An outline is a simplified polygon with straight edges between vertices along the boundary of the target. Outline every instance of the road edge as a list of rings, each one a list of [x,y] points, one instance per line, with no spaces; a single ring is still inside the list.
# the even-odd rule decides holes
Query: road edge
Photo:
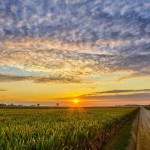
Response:
[[[127,149],[128,150],[136,150],[137,146],[137,138],[138,130],[139,126],[138,128],[139,124],[139,120],[140,112],[141,108],[140,108],[138,113],[132,124],[132,131],[131,136],[129,141],[129,145]]]

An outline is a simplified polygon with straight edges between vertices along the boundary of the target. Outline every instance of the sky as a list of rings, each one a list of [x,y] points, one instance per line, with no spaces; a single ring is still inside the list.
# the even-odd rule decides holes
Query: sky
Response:
[[[0,0],[0,103],[30,104],[39,103],[42,105],[55,105],[58,101],[62,106],[71,105],[74,99],[78,99],[81,105],[88,106],[116,105],[131,104],[150,104],[150,0],[59,0]]]

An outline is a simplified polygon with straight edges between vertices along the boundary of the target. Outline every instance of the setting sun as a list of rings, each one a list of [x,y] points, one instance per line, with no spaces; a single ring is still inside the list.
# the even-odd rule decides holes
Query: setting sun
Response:
[[[77,103],[78,105],[79,101],[78,99],[74,99],[73,101],[76,105]]]

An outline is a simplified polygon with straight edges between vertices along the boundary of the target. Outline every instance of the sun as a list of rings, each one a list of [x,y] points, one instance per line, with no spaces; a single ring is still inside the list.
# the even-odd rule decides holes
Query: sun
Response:
[[[74,104],[78,104],[79,102],[79,100],[77,99],[75,99],[73,100]]]

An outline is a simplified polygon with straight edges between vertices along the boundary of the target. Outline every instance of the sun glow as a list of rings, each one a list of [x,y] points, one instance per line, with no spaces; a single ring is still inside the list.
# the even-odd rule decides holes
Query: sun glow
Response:
[[[79,102],[79,100],[77,99],[75,99],[73,100],[74,104],[78,104]]]

